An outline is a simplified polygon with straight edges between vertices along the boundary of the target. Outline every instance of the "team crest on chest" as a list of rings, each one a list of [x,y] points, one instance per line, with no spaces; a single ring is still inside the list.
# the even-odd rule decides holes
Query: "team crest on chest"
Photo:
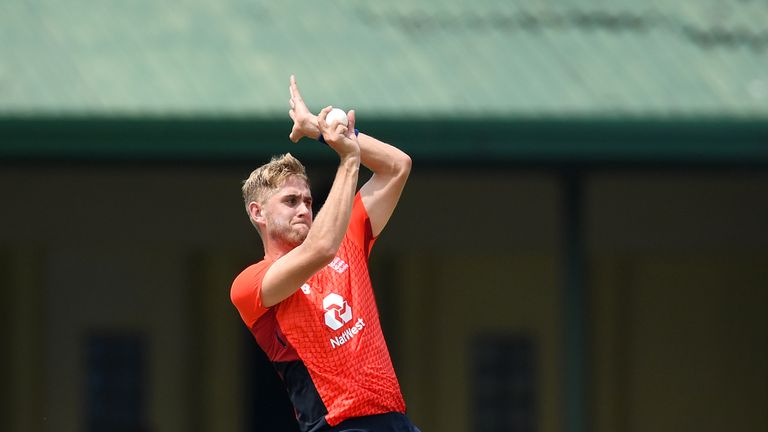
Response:
[[[339,257],[335,257],[332,262],[328,264],[328,266],[340,274],[347,270],[349,267],[349,265]]]

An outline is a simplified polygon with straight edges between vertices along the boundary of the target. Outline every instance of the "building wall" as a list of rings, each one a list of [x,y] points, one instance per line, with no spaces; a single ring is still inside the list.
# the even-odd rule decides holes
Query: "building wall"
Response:
[[[243,430],[246,365],[240,323],[228,300],[229,281],[244,263],[261,255],[261,244],[246,219],[240,203],[239,182],[253,167],[59,166],[2,167],[0,189],[5,209],[0,234],[0,276],[3,319],[3,377],[14,377],[2,396],[9,415],[0,420],[0,429],[12,431],[83,431],[86,412],[83,343],[92,332],[134,331],[145,336],[149,347],[149,431]],[[697,428],[710,431],[728,424],[742,430],[766,429],[767,375],[766,274],[768,251],[768,203],[762,198],[768,187],[768,175],[758,173],[621,171],[588,174],[583,185],[589,264],[590,412],[595,431]],[[386,334],[411,414],[423,430],[471,431],[470,342],[481,333],[524,334],[535,340],[535,431],[563,430],[563,367],[560,247],[561,191],[557,172],[534,170],[424,170],[417,165],[399,208],[372,254],[373,275]],[[310,168],[317,196],[330,167]]]
[[[587,215],[591,254],[591,306],[592,328],[593,411],[595,431],[760,430],[768,427],[768,340],[768,233],[765,229],[768,207],[763,197],[767,189],[766,176],[752,173],[608,173],[592,176],[588,182]]]
[[[400,270],[397,335],[402,346],[397,348],[396,365],[402,370],[401,380],[413,418],[423,430],[472,430],[477,419],[470,408],[472,340],[487,334],[519,335],[533,339],[537,364],[534,391],[537,407],[534,422],[542,432],[561,430],[560,378],[561,329],[557,259],[557,183],[555,177],[539,172],[502,173],[498,172],[468,171],[449,174],[439,173],[414,174],[392,226],[381,239],[376,253],[396,254]]]
[[[221,257],[229,250],[248,250],[257,244],[239,203],[238,174],[168,168],[109,167],[88,165],[69,168],[61,166],[1,170],[0,183],[6,209],[0,242],[7,269],[2,292],[15,302],[2,307],[15,312],[20,305],[26,313],[15,313],[10,329],[5,329],[4,351],[27,350],[27,359],[14,359],[5,372],[20,381],[5,398],[23,405],[4,420],[10,424],[2,430],[27,431],[86,431],[88,377],[86,351],[89,337],[95,334],[138,334],[146,344],[146,408],[148,420],[142,427],[150,431],[239,430],[243,415],[237,370],[241,370],[239,322],[228,301],[228,279],[235,270],[233,263],[222,273]],[[32,372],[27,364],[38,365]]]

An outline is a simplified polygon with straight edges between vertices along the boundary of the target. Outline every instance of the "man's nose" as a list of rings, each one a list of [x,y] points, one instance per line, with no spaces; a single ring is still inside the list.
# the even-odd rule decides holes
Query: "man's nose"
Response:
[[[308,214],[311,210],[311,209],[307,204],[302,202],[302,203],[299,204],[298,209],[298,214],[303,216],[304,215]]]

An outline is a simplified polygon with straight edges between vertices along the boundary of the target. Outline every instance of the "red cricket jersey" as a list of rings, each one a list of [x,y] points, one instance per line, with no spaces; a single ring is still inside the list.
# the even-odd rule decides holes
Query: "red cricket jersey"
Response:
[[[405,413],[405,405],[382,332],[369,274],[367,262],[374,240],[369,219],[359,193],[355,197],[349,226],[335,258],[329,265],[314,275],[292,295],[271,308],[263,307],[261,301],[261,284],[271,261],[264,260],[248,267],[234,280],[231,290],[231,299],[244,322],[275,367],[286,385],[302,430],[309,431],[328,425],[333,426],[348,418],[390,412]]]

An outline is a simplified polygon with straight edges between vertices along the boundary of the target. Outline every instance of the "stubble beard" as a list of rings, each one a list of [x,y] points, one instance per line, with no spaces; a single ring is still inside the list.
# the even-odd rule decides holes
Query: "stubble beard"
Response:
[[[303,243],[308,234],[308,229],[302,231],[295,226],[277,221],[271,220],[270,237],[277,242],[286,246],[292,249]]]

